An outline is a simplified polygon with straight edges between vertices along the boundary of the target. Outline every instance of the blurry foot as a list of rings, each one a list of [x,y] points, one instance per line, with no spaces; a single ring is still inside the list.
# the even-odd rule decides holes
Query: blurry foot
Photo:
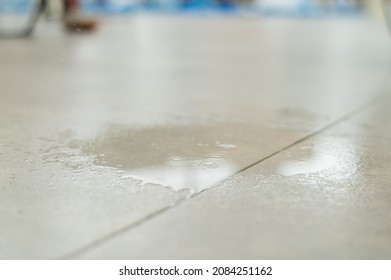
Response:
[[[76,11],[74,12],[70,12],[65,15],[65,19],[64,21],[66,29],[71,32],[86,32],[93,31],[96,29],[97,25],[97,21],[93,18],[87,17]]]

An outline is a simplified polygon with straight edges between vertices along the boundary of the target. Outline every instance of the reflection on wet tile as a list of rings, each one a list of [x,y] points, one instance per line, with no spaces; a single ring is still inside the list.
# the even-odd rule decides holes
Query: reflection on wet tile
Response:
[[[335,137],[328,135],[323,135],[318,137],[312,147],[302,147],[301,151],[303,154],[301,158],[289,161],[283,161],[276,169],[277,173],[286,176],[292,176],[301,175],[310,176],[311,174],[315,174],[319,177],[329,178],[335,181],[342,180],[349,180],[355,174],[357,169],[360,164],[360,158],[354,138],[347,139],[342,137]]]
[[[124,126],[110,126],[105,133],[85,145],[83,149],[84,155],[95,156],[94,165],[112,167],[121,171],[123,180],[129,178],[141,181],[141,183],[152,183],[165,186],[169,186],[177,190],[182,189],[189,189],[195,192],[199,192],[221,181],[235,173],[239,169],[240,161],[247,155],[242,153],[241,145],[244,139],[239,135],[253,135],[255,128],[248,126],[229,124],[200,124],[196,125],[185,125],[138,128],[131,128]],[[251,146],[255,148],[255,138]],[[238,128],[242,133],[236,133]]]
[[[284,176],[292,176],[302,174],[307,174],[312,173],[319,172],[332,167],[336,161],[336,157],[325,155],[314,155],[313,157],[306,160],[301,160],[289,161],[281,164],[278,169],[278,173]]]
[[[177,190],[184,189],[189,189],[193,192],[199,192],[223,180],[233,174],[236,170],[234,165],[226,164],[222,166],[214,168],[216,169],[211,169],[194,166],[190,167],[182,166],[176,167],[164,166],[150,167],[139,170],[130,170],[125,173],[130,175],[122,175],[122,179],[130,178],[141,181],[143,184],[148,183],[152,183],[165,186],[169,186]]]

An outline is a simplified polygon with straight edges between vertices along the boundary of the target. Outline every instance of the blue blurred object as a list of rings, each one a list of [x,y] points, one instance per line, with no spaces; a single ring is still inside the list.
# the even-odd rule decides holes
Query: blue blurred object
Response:
[[[128,13],[133,11],[136,9],[137,5],[136,1],[124,0],[83,0],[82,3],[82,9],[89,12],[96,13]]]
[[[30,10],[33,2],[29,0],[0,0],[0,12],[3,13],[4,13],[25,12]]]
[[[322,5],[312,0],[297,0],[288,5],[283,2],[269,0],[264,2],[256,1],[242,4],[233,0],[83,0],[83,9],[88,12],[111,13],[128,13],[140,10],[160,11],[177,13],[190,12],[210,11],[223,12],[239,12],[243,11],[250,12],[256,15],[265,16],[284,16],[315,17],[339,14],[359,14],[361,11],[359,7],[351,1],[345,0],[335,0],[334,4]]]

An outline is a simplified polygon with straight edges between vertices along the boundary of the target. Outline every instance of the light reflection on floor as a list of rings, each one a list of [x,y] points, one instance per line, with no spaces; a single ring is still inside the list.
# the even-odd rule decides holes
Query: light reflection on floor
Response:
[[[327,178],[337,181],[350,180],[356,173],[356,171],[360,163],[360,157],[356,149],[356,143],[354,143],[353,138],[347,139],[339,137],[323,137],[314,143],[313,147],[306,149],[305,153],[310,152],[311,154],[300,159],[282,162],[277,169],[277,173],[285,176],[308,175],[315,174],[320,177]]]

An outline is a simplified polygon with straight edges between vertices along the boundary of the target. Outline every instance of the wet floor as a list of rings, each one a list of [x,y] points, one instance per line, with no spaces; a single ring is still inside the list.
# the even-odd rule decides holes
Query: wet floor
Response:
[[[121,178],[129,178],[139,180],[143,184],[150,182],[171,187],[175,189],[187,188],[194,192],[199,192],[234,174],[237,169],[234,162],[235,154],[241,153],[236,143],[241,139],[236,139],[231,130],[223,127],[210,125],[202,126],[190,125],[186,126],[182,125],[178,127],[153,127],[141,129],[131,129],[124,127],[112,128],[83,147],[83,152],[94,157],[94,164],[98,166],[110,166],[116,168],[123,174]],[[248,134],[252,129],[247,129]]]
[[[32,40],[15,39],[0,41],[0,58],[0,114],[0,259],[77,258],[152,258],[218,258],[313,259],[326,258],[391,258],[391,201],[389,163],[391,85],[388,80],[390,72],[391,44],[383,24],[362,19],[338,20],[309,20],[150,17],[145,15],[126,20],[108,20],[97,33],[86,36],[65,36],[59,28],[48,23],[40,26]]]
[[[263,134],[271,133],[275,136],[284,137],[278,135],[277,131],[269,131],[265,128],[236,123],[207,123],[205,124],[194,124],[180,125],[168,124],[164,126],[155,126],[140,128],[134,128],[118,125],[112,125],[105,129],[103,133],[95,138],[85,142],[81,148],[82,154],[91,157],[94,165],[113,168],[121,174],[120,178],[138,180],[141,184],[152,183],[170,187],[176,190],[187,189],[192,193],[197,193],[211,187],[245,168],[267,155],[263,151],[259,151],[259,146],[271,145],[267,142],[271,137]]]

